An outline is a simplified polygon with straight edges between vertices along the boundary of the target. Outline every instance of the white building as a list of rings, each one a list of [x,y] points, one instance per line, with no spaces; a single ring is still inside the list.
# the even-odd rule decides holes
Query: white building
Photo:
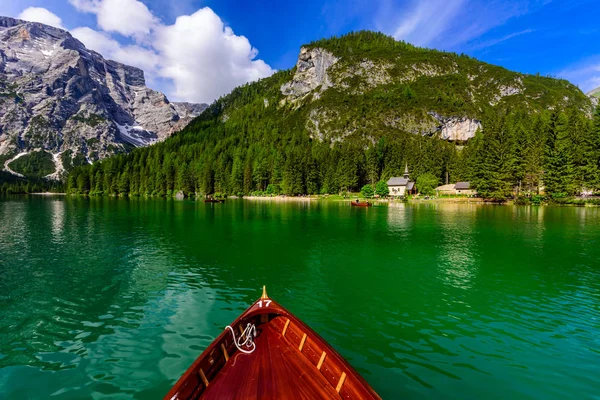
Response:
[[[403,197],[407,194],[414,193],[414,181],[409,180],[409,173],[407,165],[405,171],[403,177],[392,177],[387,181],[387,185],[389,190],[389,195],[393,197]]]

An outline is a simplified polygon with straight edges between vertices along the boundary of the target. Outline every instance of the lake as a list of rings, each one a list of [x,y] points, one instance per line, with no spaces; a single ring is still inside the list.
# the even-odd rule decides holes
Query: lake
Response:
[[[333,202],[281,203],[235,200],[222,204],[154,199],[124,199],[23,196],[0,199],[0,392],[4,398],[161,398],[206,346],[261,294],[261,286],[266,283],[269,295],[307,323],[343,355],[384,399],[409,398],[533,399],[600,398],[600,208],[484,206],[449,204],[397,204],[364,209]]]

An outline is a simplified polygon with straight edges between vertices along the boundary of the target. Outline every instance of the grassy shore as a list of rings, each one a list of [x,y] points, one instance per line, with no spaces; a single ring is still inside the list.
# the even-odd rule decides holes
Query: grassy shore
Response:
[[[294,202],[320,201],[335,202],[350,202],[358,199],[361,201],[368,201],[376,204],[403,203],[405,200],[397,198],[365,198],[361,193],[351,193],[347,195],[323,195],[289,196],[280,195],[276,196],[245,196],[242,198],[246,200],[257,201]],[[469,203],[480,204],[484,203],[484,199],[464,196],[447,196],[435,198],[426,198],[423,196],[410,196],[405,202],[422,203],[434,202],[447,203]],[[236,198],[231,196],[229,198]]]

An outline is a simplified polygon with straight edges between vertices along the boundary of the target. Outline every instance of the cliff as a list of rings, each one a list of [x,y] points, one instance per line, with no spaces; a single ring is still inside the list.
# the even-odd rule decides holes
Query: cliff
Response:
[[[186,125],[190,120],[201,113],[206,106],[183,103],[170,103],[164,94],[145,87],[144,71],[114,61],[106,60],[99,54],[88,49],[66,31],[49,26],[0,16],[0,163],[6,171],[12,172],[9,165],[16,156],[28,157],[30,153],[39,152],[54,163],[53,171],[47,176],[58,178],[62,171],[76,165],[95,161],[117,153],[127,152],[134,147],[144,146],[163,140]]]

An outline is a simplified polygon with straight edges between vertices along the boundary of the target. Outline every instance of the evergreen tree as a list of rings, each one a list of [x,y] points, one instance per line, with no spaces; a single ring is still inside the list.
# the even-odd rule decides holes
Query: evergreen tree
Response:
[[[475,173],[474,183],[477,190],[480,195],[485,198],[492,198],[498,200],[503,200],[511,195],[514,182],[514,178],[513,174],[515,161],[515,144],[513,128],[510,124],[506,122],[505,113],[493,113],[488,120],[484,133],[482,145],[479,152],[477,169]]]
[[[589,131],[589,141],[590,145],[588,162],[586,168],[586,175],[590,184],[590,188],[600,192],[600,107],[597,107],[595,111]]]
[[[566,116],[561,112],[554,112],[551,116],[547,141],[546,144],[546,156],[544,180],[545,192],[554,198],[560,198],[574,193],[574,176],[572,155],[570,150],[571,142],[568,135],[568,122]]]

